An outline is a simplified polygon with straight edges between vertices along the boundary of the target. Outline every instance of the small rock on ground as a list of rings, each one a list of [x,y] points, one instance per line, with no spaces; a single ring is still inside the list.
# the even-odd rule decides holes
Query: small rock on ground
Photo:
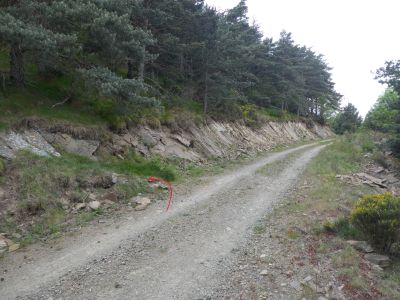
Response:
[[[364,258],[372,263],[384,268],[389,266],[391,261],[390,261],[389,257],[385,256],[386,255],[372,254],[366,254]]]
[[[350,240],[346,242],[357,250],[366,253],[370,253],[374,251],[372,247],[365,241],[360,241]]]
[[[132,198],[134,204],[136,204],[135,210],[138,211],[146,209],[147,207],[151,202],[150,198],[139,196]]]
[[[89,208],[93,210],[95,210],[99,208],[100,208],[101,204],[99,201],[95,200],[96,201],[91,201],[89,204]]]

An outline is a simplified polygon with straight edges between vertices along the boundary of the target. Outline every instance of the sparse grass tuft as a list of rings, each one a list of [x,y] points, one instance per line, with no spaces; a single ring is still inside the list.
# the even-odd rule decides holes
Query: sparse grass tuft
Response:
[[[342,251],[333,255],[333,265],[339,270],[339,274],[342,276],[348,281],[352,288],[357,289],[366,289],[368,286],[366,279],[362,276],[360,270],[360,266],[361,260],[357,251],[350,246],[346,246]]]
[[[257,170],[256,173],[265,176],[275,176],[283,170],[289,165],[298,157],[308,149],[306,148],[307,149],[302,149],[291,153],[287,155],[284,159],[277,160],[262,167]]]
[[[377,163],[383,167],[386,168],[390,167],[387,159],[382,151],[375,151],[372,156],[372,159]]]
[[[353,226],[350,221],[349,218],[345,217],[341,217],[336,220],[336,221],[332,223],[330,222],[326,222],[323,226],[325,231],[329,233],[334,233],[340,237],[346,239],[360,239],[363,237],[362,233]]]
[[[253,227],[253,232],[256,234],[262,234],[266,232],[265,226],[262,224],[258,224]]]
[[[396,299],[399,297],[400,293],[400,274],[398,270],[400,270],[400,261],[398,260],[393,263],[392,268],[392,269],[387,271],[385,274],[384,278],[379,282],[379,288],[387,298],[388,299]]]
[[[348,245],[344,249],[339,252],[334,254],[333,257],[333,263],[335,267],[340,268],[358,268],[360,263],[360,258],[358,252],[352,247]]]
[[[300,236],[301,235],[297,232],[293,230],[289,229],[287,233],[288,238],[291,240],[295,240],[299,238]]]

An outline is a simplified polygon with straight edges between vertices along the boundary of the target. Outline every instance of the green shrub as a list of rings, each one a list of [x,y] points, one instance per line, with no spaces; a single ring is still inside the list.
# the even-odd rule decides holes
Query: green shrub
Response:
[[[371,242],[384,251],[389,251],[390,247],[396,240],[400,231],[400,197],[396,197],[389,193],[382,193],[384,194],[368,195],[364,196],[356,202],[351,213],[351,220],[354,226],[370,238]]]

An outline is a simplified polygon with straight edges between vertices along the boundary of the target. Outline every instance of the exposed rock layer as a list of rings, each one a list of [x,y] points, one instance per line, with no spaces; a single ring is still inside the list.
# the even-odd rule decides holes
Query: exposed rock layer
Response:
[[[51,126],[44,126],[41,120],[36,122],[32,121],[26,122],[23,128],[19,127],[18,131],[12,131],[7,134],[0,135],[0,156],[10,159],[14,157],[17,151],[27,149],[39,155],[53,155],[57,156],[63,151],[82,155],[93,158],[99,153],[109,153],[123,158],[131,149],[146,156],[157,154],[163,157],[184,159],[196,162],[204,161],[210,158],[218,158],[233,159],[243,154],[249,154],[268,150],[277,145],[294,143],[303,140],[313,140],[323,138],[328,138],[334,135],[330,128],[316,124],[309,126],[301,122],[269,122],[258,128],[251,128],[237,122],[220,122],[212,121],[202,125],[192,125],[184,130],[176,131],[164,126],[158,129],[153,129],[147,126],[143,126],[132,129],[122,134],[117,134],[106,131],[100,134],[82,135],[75,133],[83,130],[75,130],[69,125],[64,125],[69,130],[63,130],[64,126],[59,124]],[[97,130],[85,129],[85,133]]]

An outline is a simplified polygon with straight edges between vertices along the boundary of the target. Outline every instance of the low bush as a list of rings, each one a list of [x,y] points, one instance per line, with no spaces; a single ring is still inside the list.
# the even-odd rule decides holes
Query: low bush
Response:
[[[333,222],[327,222],[323,225],[324,231],[329,233],[333,233],[345,239],[347,239],[360,238],[361,234],[359,230],[352,225],[348,217],[342,217]]]
[[[354,206],[350,217],[352,224],[366,235],[371,241],[371,242],[384,251],[389,251],[392,244],[399,238],[400,228],[400,197],[396,197],[389,193],[382,193],[384,194],[366,195],[359,199]]]

